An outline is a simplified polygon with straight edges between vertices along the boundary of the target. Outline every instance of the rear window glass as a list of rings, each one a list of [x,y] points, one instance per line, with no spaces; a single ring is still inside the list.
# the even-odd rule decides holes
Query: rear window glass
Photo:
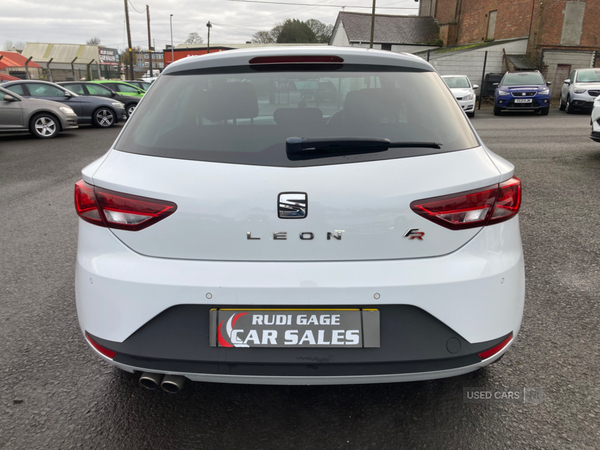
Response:
[[[436,72],[394,71],[379,72],[345,67],[341,70],[272,72],[210,73],[163,75],[155,83],[128,123],[116,146],[118,150],[147,155],[216,162],[279,166],[307,166],[394,158],[446,152],[476,147],[478,142],[461,110]],[[285,143],[288,137],[318,138],[357,137],[386,138],[393,142],[439,142],[442,149],[424,148],[389,149],[383,152],[346,156],[334,156],[309,160],[291,161],[287,156]]]
[[[541,85],[546,83],[540,73],[510,73],[506,74],[501,84],[506,86],[527,85]]]

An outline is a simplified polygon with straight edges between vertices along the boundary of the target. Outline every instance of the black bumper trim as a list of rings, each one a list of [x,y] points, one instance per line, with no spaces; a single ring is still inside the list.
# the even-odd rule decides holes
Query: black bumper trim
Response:
[[[163,312],[147,323],[122,343],[107,341],[90,333],[90,337],[103,346],[118,353],[113,360],[126,365],[147,370],[207,374],[273,376],[343,376],[414,373],[454,369],[482,362],[477,354],[502,342],[509,334],[487,342],[471,344],[447,326],[420,308],[407,305],[356,305],[356,307],[375,308],[380,310],[381,348],[252,348],[248,349],[209,347],[209,312],[212,306],[196,305],[178,305]],[[324,310],[337,307],[323,305]]]

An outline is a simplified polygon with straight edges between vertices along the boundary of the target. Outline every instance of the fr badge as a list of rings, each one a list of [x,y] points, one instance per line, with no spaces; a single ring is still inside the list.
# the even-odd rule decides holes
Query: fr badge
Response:
[[[425,233],[416,228],[410,228],[403,236],[409,238],[409,240],[417,239],[422,241],[425,234]]]

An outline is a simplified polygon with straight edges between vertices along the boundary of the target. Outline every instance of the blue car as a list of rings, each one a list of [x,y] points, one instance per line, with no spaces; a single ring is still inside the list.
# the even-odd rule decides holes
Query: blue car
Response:
[[[548,115],[550,106],[550,89],[547,87],[552,84],[545,81],[542,75],[539,71],[533,71],[531,72],[522,72],[506,73],[498,85],[495,92],[494,115],[499,116],[503,110],[525,110],[540,111],[541,115]]]

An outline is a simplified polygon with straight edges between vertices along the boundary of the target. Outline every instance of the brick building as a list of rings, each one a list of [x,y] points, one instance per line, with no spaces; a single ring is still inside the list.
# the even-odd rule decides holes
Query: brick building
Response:
[[[600,27],[598,23],[600,16],[600,0],[581,0],[577,1],[561,0],[420,0],[419,15],[434,17],[440,25],[440,37],[446,46],[471,44],[489,41],[524,38],[528,39],[526,54],[530,61],[541,69],[549,81],[559,81],[560,86],[571,69],[600,65]]]

